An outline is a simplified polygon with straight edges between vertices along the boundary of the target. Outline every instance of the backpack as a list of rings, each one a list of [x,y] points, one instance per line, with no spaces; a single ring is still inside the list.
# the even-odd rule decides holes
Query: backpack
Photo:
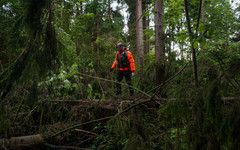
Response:
[[[123,52],[120,58],[119,57],[120,54],[118,52],[117,56],[117,60],[118,68],[128,68],[129,70],[130,66],[130,63],[127,56],[128,50],[127,50]]]

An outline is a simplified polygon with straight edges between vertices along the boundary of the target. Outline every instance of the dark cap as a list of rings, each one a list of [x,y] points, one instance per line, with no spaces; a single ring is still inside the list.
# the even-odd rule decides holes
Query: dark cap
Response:
[[[123,44],[121,42],[117,44],[116,47],[118,48],[123,47]]]

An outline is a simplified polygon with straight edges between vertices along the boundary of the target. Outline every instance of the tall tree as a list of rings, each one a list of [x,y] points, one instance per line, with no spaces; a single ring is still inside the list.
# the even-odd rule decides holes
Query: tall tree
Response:
[[[205,23],[205,14],[206,8],[206,4],[205,0],[202,0],[202,4],[201,17],[202,22]]]
[[[163,64],[164,60],[164,24],[163,7],[163,0],[155,0],[154,3],[154,13],[155,31],[155,60],[157,64],[156,69],[156,78],[157,84],[160,84],[164,79],[164,68]],[[160,67],[158,66],[159,64],[160,66]]]
[[[82,1],[78,2],[76,4],[77,9],[76,10],[76,17],[78,18],[80,15],[81,14],[83,13],[82,5]],[[81,36],[77,35],[76,40],[76,51],[79,56],[80,53],[80,48],[81,42],[80,37]]]
[[[138,59],[137,57],[138,63],[142,69],[142,67],[144,62],[143,57],[144,53],[143,44],[143,26],[142,11],[142,0],[136,0],[136,22],[137,20],[136,25],[136,29],[137,45],[137,53]]]
[[[192,41],[191,45],[192,59],[193,65],[193,69],[194,83],[197,88],[198,86],[198,77],[197,68],[196,56],[195,52],[196,54],[195,50],[196,51],[194,47],[194,43]],[[191,40],[193,37],[191,29],[190,20],[188,8],[188,4],[187,0],[184,0],[185,5],[185,9],[186,19],[188,31],[190,39],[190,43],[191,41]],[[201,11],[201,7],[202,3],[201,5],[202,0],[200,0],[199,10],[197,23],[196,32],[196,34],[198,29],[200,17]]]
[[[149,51],[149,44],[148,40],[149,42],[149,37],[146,33],[148,28],[149,28],[149,17],[146,12],[149,10],[147,10],[148,6],[148,0],[143,0],[142,3],[142,9],[144,13],[143,16],[143,35],[144,33],[143,37],[144,43],[143,42],[144,46],[144,54],[147,54]]]
[[[97,75],[100,76],[100,57],[99,48],[99,44],[98,40],[100,37],[100,22],[97,22],[97,38],[96,42],[97,54]]]

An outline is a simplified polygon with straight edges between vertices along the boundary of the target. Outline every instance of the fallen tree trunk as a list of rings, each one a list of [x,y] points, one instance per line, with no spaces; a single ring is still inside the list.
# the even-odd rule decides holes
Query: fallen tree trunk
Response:
[[[137,106],[138,105],[144,104],[157,101],[163,101],[178,100],[175,98],[162,98],[155,100],[149,99],[151,100],[132,101],[113,101],[107,100],[104,102],[99,102],[99,100],[92,100],[90,104],[92,104],[94,106],[99,105],[104,103],[109,105],[109,103],[114,102],[116,106],[122,105],[123,103],[132,104],[127,108],[119,112],[112,116],[108,116],[103,118],[98,119],[89,121],[84,123],[77,124],[73,126],[66,128],[46,138],[47,139],[54,137],[67,131],[75,129],[81,126],[86,125],[93,123],[109,120],[110,119],[118,116]],[[32,146],[45,143],[44,142],[44,139],[42,135],[38,134],[34,135],[25,136],[17,137],[13,137],[9,139],[0,139],[0,149],[6,149],[9,147],[13,148],[15,147],[28,146]],[[71,102],[84,103],[89,104],[90,100],[82,100],[84,101],[76,100],[67,101],[63,100],[54,100],[50,102]],[[240,98],[238,97],[223,97],[221,98],[223,101],[240,100]],[[185,99],[188,100],[192,100],[190,99]]]
[[[128,103],[132,103],[135,101],[131,100],[125,100],[119,99],[121,100],[106,99],[100,100],[102,99],[81,99],[77,100],[48,100],[38,101],[41,102],[46,102],[44,101],[51,102],[55,102],[70,103],[94,103],[98,102],[103,103],[119,103],[123,102]],[[226,100],[240,100],[240,97],[221,97],[221,100],[225,101]],[[158,101],[168,101],[177,100],[177,98],[157,98]],[[186,98],[186,100],[191,100],[191,98]]]
[[[18,137],[13,137],[9,139],[0,139],[0,149],[6,149],[7,147],[11,147],[28,146],[32,146],[36,145],[41,144],[45,141],[44,140],[42,136],[43,135],[37,134],[35,135],[22,136]]]

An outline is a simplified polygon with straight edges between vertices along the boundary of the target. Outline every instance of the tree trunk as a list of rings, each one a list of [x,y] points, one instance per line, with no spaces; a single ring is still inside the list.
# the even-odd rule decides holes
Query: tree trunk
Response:
[[[155,0],[154,7],[155,12],[154,13],[155,31],[155,60],[157,64],[156,69],[156,81],[157,85],[164,81],[164,68],[163,64],[164,60],[164,26],[163,9],[163,0]]]
[[[100,76],[100,60],[99,47],[99,42],[97,41],[97,65],[98,63],[97,74],[99,78]],[[97,40],[99,39],[100,35],[100,30],[99,21],[97,24]]]
[[[191,46],[192,55],[193,69],[194,83],[197,88],[198,86],[198,82],[197,67],[196,58],[195,49],[193,45],[195,43],[192,43]],[[185,6],[185,10],[186,16],[187,26],[190,39],[192,38],[192,33],[190,24],[190,20],[188,12],[188,5],[187,0],[184,0]]]
[[[76,50],[78,57],[80,54],[80,37],[77,33],[76,40]],[[77,2],[76,7],[77,5],[76,14],[77,19],[78,18],[81,12],[80,11],[81,3],[83,2],[81,2],[78,4]]]
[[[111,20],[111,0],[108,0],[108,14]]]
[[[111,0],[108,0],[108,12],[107,10],[109,18],[109,24],[108,22],[109,29],[112,29],[113,28],[112,21],[112,16],[111,18],[112,14],[111,4]]]
[[[140,65],[140,72],[142,72],[141,69],[142,71],[143,63],[144,63],[143,58],[144,51],[143,46],[143,27],[142,10],[142,0],[136,0],[136,27],[137,44],[137,56],[138,56],[137,60],[139,65]]]
[[[206,4],[205,0],[202,0],[202,4],[201,17],[202,22],[205,24],[205,14],[206,8]]]
[[[61,3],[61,12],[60,16],[61,22],[61,27],[63,30],[63,12],[64,4],[64,0],[62,0]]]
[[[80,13],[83,14],[83,3],[84,2],[80,1]]]
[[[205,17],[206,5],[206,0],[202,0],[202,6],[201,15],[201,19],[203,23],[204,25],[206,21],[205,22],[206,16]],[[206,41],[206,40],[203,36],[203,40]],[[201,49],[203,48],[202,44],[201,47],[200,45]],[[205,31],[202,31],[203,34]]]
[[[149,42],[149,36],[146,35],[147,30],[149,26],[148,16],[144,15],[143,18],[143,29],[144,37],[143,35],[144,44],[143,42],[144,46],[144,55],[146,55],[149,51],[149,45],[148,40]],[[142,9],[144,12],[146,11],[147,7],[148,3],[147,5],[147,0],[143,0]]]
[[[13,147],[17,148],[15,147],[26,146],[24,147],[28,146],[32,146],[40,144],[42,144],[44,141],[43,137],[39,134],[34,135],[25,136],[17,137],[13,137],[9,139],[0,139],[0,147],[3,148]]]

